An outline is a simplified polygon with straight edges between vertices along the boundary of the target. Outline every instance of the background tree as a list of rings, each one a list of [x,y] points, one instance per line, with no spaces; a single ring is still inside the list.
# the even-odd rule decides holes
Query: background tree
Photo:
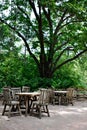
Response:
[[[11,1],[3,0],[5,1],[0,3],[0,9],[1,13],[0,18],[1,23],[3,23],[7,25],[11,30],[13,30],[15,37],[20,38],[22,39],[30,55],[34,60],[38,68],[39,73],[41,78],[52,78],[53,74],[58,70],[64,65],[74,60],[80,56],[85,52],[87,51],[87,43],[86,39],[87,33],[87,14],[86,16],[87,9],[86,4],[87,4],[85,0],[75,1],[77,0],[67,0],[69,1],[61,0],[63,1],[47,0],[18,0]],[[8,11],[8,13],[5,12]]]

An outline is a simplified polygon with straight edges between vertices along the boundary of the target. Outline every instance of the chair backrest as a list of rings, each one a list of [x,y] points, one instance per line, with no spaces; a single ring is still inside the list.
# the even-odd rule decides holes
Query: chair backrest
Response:
[[[49,103],[52,103],[54,96],[55,96],[54,89],[48,89],[49,95]]]
[[[30,92],[30,87],[26,86],[23,86],[22,88],[22,92]]]
[[[73,97],[74,92],[74,88],[68,88],[67,91],[68,91],[66,96],[68,97],[66,98],[72,99]]]
[[[40,89],[40,93],[41,93],[39,97],[39,103],[42,104],[49,103],[49,91],[46,89]]]
[[[12,94],[13,101],[14,100],[18,100],[19,96],[17,95],[16,94],[16,93],[20,93],[21,92],[21,88],[19,87],[15,88],[11,88]]]
[[[3,104],[10,104],[12,100],[11,95],[11,89],[7,88],[3,88]]]

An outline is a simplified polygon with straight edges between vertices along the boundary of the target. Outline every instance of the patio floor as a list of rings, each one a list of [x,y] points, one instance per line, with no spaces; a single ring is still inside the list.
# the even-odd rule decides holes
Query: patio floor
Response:
[[[4,106],[0,105],[0,130],[87,130],[87,100],[82,100],[84,101],[75,101],[74,106],[69,105],[69,106],[56,105],[52,106],[54,105],[49,105],[50,117],[47,117],[47,116],[43,114],[42,118],[40,119],[34,116],[26,116],[28,117],[22,116],[14,116],[8,119],[8,117],[6,116],[2,116],[1,114],[3,107]]]

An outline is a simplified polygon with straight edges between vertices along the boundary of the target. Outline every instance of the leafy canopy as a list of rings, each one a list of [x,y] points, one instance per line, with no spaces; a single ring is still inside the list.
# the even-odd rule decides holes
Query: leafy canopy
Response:
[[[86,16],[87,8],[87,4],[86,0],[82,0],[78,1],[74,0],[26,0],[5,0],[0,3],[0,13],[1,11],[0,17],[0,21],[12,30],[13,30],[15,37],[20,38],[22,39],[30,55],[34,60],[38,68],[38,71],[41,77],[51,78],[56,71],[61,67],[69,62],[73,61],[77,58],[82,54],[87,51],[87,43],[86,39],[87,33],[87,14]]]

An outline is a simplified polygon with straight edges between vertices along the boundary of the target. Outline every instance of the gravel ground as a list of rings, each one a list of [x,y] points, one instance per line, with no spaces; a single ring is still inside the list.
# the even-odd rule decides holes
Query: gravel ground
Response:
[[[8,117],[6,116],[2,116],[1,114],[3,107],[4,106],[0,105],[0,130],[87,130],[87,100],[82,100],[84,101],[76,101],[74,105],[75,106],[67,105],[69,106],[56,105],[52,106],[54,105],[49,105],[50,117],[47,117],[46,113],[45,115],[44,113],[41,119],[40,119],[34,116],[26,116],[28,117],[22,116],[14,116],[8,119]]]

